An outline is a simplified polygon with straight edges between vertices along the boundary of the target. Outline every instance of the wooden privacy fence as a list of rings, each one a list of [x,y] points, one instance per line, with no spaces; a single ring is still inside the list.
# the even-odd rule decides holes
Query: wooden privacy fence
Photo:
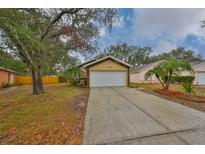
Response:
[[[56,76],[52,75],[54,76],[46,76],[42,77],[43,83],[44,84],[55,84],[59,83],[59,78],[60,77]],[[16,79],[16,84],[24,84],[22,85],[27,84],[32,84],[32,77],[30,76],[17,76]]]

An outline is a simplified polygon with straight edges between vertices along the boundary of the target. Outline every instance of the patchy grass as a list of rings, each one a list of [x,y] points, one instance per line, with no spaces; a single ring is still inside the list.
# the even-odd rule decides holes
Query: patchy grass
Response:
[[[46,93],[42,94],[38,96],[33,96],[31,93],[31,86],[22,86],[7,92],[0,91],[0,144],[81,144],[82,140],[82,133],[84,124],[85,114],[88,96],[88,89],[86,88],[69,87],[63,83],[58,85],[51,85],[45,87]]]
[[[179,103],[192,108],[205,112],[205,103],[200,102],[200,103],[195,102],[190,100],[185,100],[175,97],[177,96],[167,95],[163,95],[153,91],[156,89],[162,88],[160,84],[154,83],[131,83],[130,87],[135,88],[145,88],[142,90],[141,91],[149,93],[166,99]],[[195,93],[196,93],[195,95],[201,96],[205,96],[205,87],[201,87],[197,86],[194,89]],[[171,84],[170,87],[170,89],[178,91],[184,92],[184,90],[181,85],[173,84]]]

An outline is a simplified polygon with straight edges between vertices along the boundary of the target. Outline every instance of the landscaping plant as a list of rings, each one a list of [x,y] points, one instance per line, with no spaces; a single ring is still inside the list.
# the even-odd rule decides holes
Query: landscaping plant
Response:
[[[11,83],[5,83],[1,86],[4,88],[13,87],[15,85]]]
[[[161,84],[164,90],[165,89],[169,89],[169,88],[171,81],[172,76],[176,76],[179,72],[186,71],[190,71],[192,73],[194,72],[192,68],[192,67],[188,61],[175,59],[168,59],[170,60],[165,60],[159,63],[157,66],[150,70],[146,73],[146,77],[148,78],[154,75],[155,75],[157,79],[158,79]]]
[[[79,67],[73,67],[73,68],[68,70],[67,81],[69,84],[73,85],[77,85],[77,83],[79,83],[81,78],[83,77],[83,74]]]
[[[180,83],[189,82],[193,82],[195,80],[195,76],[172,76],[171,78],[171,82],[176,82]]]
[[[194,93],[194,84],[193,86],[192,82],[183,82],[182,86],[187,94],[189,94],[189,95]]]

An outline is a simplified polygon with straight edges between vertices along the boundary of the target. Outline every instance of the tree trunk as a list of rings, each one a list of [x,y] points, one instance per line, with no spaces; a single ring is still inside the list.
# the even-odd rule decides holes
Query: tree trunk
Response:
[[[170,85],[168,81],[165,85],[165,89],[169,89],[169,85]]]
[[[164,84],[160,79],[158,75],[156,73],[156,76],[163,88],[163,89],[167,88],[164,86]]]
[[[42,78],[40,72],[34,69],[32,69],[32,79],[33,89],[33,93],[34,95],[38,95],[42,93],[44,93],[43,83],[42,82]]]

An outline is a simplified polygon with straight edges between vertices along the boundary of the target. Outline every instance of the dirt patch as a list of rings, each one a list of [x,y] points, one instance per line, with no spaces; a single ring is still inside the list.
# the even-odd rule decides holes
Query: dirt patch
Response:
[[[78,96],[75,96],[74,99],[75,109],[78,111],[82,112],[86,112],[87,105],[88,101],[89,93],[85,93]]]

